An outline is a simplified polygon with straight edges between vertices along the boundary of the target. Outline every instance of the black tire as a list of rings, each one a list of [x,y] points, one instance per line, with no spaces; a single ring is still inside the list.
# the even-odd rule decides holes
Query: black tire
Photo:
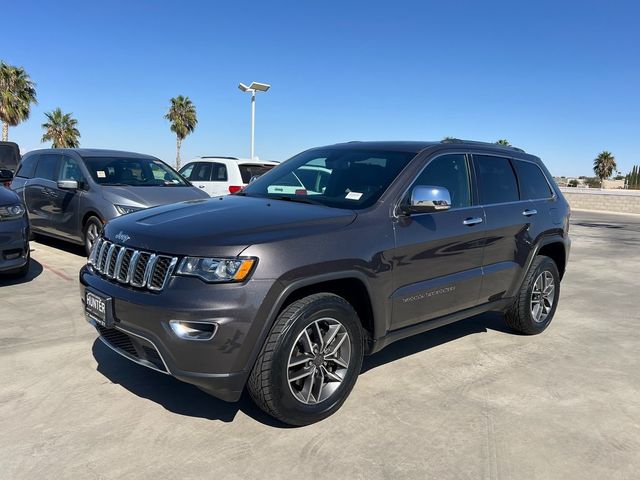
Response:
[[[252,399],[263,411],[285,423],[297,426],[307,425],[321,420],[331,415],[341,407],[355,384],[361,369],[363,357],[363,335],[360,321],[353,307],[344,298],[328,293],[319,293],[301,299],[288,306],[277,318],[250,375],[247,386]],[[288,376],[290,355],[299,347],[298,339],[305,329],[315,327],[314,321],[322,322],[327,318],[340,323],[348,334],[342,343],[349,342],[350,354],[348,365],[341,382],[323,401],[321,392],[318,396],[321,401],[308,405],[294,395],[295,385],[290,386]],[[317,364],[318,375],[327,368]],[[317,367],[311,367],[315,373]]]
[[[97,232],[98,237],[101,233],[103,228],[103,223],[98,217],[94,216],[90,216],[86,221],[83,228],[83,239],[85,250],[87,257],[90,255],[92,246],[95,240],[94,236],[94,232]]]
[[[548,326],[552,320],[556,310],[559,298],[560,290],[560,279],[556,263],[550,258],[545,256],[539,255],[534,260],[527,274],[517,297],[512,305],[505,315],[505,319],[508,326],[517,332],[528,335],[538,334],[544,331]],[[532,312],[532,296],[535,284],[541,275],[545,274],[545,271],[549,273],[553,279],[554,285],[554,297],[549,309],[544,318],[536,321]]]

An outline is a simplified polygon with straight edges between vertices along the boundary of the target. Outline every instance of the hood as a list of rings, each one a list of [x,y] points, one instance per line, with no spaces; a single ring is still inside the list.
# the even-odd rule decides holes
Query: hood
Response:
[[[130,237],[124,244],[140,249],[180,255],[205,256],[209,255],[236,256],[249,245],[303,237],[342,228],[352,223],[357,215],[352,211],[292,202],[231,195],[158,207],[123,216],[110,221],[105,228],[105,237],[119,243],[123,243],[115,238],[117,234],[121,238]]]
[[[0,183],[0,206],[12,205],[13,204],[23,204],[17,194],[7,188],[3,187]]]
[[[102,196],[109,202],[115,204],[143,207],[151,207],[191,200],[209,198],[206,193],[194,187],[189,186],[179,187],[170,186],[146,187],[122,186],[101,186]]]

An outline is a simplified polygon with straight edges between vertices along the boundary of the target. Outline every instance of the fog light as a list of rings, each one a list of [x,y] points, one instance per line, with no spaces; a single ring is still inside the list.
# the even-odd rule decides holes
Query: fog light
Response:
[[[212,339],[216,332],[218,327],[216,323],[209,322],[187,321],[171,320],[170,325],[173,332],[180,338],[188,340],[200,340],[200,341]]]

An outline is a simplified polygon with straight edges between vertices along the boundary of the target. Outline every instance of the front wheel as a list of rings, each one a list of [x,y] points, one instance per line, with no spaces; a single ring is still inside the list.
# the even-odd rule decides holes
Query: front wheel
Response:
[[[95,216],[90,216],[85,223],[83,231],[84,244],[87,257],[90,255],[93,245],[100,235],[102,233],[103,225],[100,219]]]
[[[265,412],[286,423],[299,426],[313,423],[328,417],[340,408],[354,386],[362,366],[363,354],[363,338],[361,325],[356,312],[346,300],[334,294],[321,293],[306,297],[291,304],[279,315],[255,364],[248,382],[248,390],[255,403]]]
[[[540,333],[545,330],[550,323],[556,311],[560,290],[560,279],[556,263],[551,258],[540,255],[535,258],[523,283],[518,296],[505,316],[506,324],[517,332],[529,335]]]

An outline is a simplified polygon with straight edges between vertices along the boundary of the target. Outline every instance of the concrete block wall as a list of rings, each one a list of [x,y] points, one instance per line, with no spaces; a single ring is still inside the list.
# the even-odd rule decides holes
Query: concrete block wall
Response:
[[[568,188],[559,188],[569,203],[572,209],[595,210],[623,213],[631,213],[640,214],[640,191],[636,190],[610,190],[590,189]]]

